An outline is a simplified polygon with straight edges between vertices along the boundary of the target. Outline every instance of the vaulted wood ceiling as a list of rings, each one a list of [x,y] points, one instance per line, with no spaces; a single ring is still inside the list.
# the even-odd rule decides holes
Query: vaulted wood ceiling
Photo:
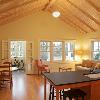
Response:
[[[99,30],[100,30],[100,0],[0,0],[0,25],[2,25],[12,21],[15,20],[19,19],[21,17],[25,16],[34,12],[35,11],[44,10],[42,11],[47,11],[51,13],[54,11],[60,11],[61,15],[59,18],[65,22],[67,24],[79,31],[84,33],[95,32]]]

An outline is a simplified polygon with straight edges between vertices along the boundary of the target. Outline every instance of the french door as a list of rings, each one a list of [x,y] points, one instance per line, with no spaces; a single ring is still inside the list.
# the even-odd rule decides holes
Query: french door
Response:
[[[22,52],[26,53],[24,55],[24,62],[25,64],[24,63],[25,67],[24,65],[25,69],[25,73],[28,74],[33,74],[34,71],[33,66],[33,42],[29,41],[22,41],[25,42],[24,50],[26,50]],[[1,45],[1,52],[2,50],[1,54],[2,52],[1,59],[11,59],[11,55],[12,57],[11,52],[11,41],[6,40],[2,40]],[[17,49],[16,53],[17,51],[20,52],[20,50],[18,51]],[[19,40],[17,40],[17,41],[21,41]],[[19,53],[18,52],[18,54],[19,54]],[[15,41],[16,41],[16,40],[15,40]]]

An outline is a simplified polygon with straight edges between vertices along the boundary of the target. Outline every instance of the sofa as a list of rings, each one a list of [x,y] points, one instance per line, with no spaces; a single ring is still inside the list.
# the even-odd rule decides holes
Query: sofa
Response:
[[[84,72],[86,70],[91,71],[95,69],[96,70],[100,70],[100,62],[92,60],[83,60],[81,64],[75,64],[75,70],[78,71],[82,70],[81,71],[83,70]]]

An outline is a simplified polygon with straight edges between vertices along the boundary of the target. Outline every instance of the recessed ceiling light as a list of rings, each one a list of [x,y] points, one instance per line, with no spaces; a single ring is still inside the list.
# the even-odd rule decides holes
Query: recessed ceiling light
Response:
[[[60,12],[58,11],[54,11],[52,14],[52,16],[56,18],[60,16]]]

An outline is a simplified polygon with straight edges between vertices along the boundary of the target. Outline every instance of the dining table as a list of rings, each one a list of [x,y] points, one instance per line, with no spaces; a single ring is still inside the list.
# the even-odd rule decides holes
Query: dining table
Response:
[[[46,84],[47,86],[47,81],[55,88],[56,92],[56,100],[60,100],[59,95],[59,91],[65,89],[72,88],[70,89],[75,88],[79,88],[83,90],[87,95],[86,94],[85,100],[100,100],[97,98],[100,98],[100,75],[97,76],[99,77],[91,77],[89,76],[93,74],[92,72],[92,74],[88,71],[72,71],[70,72],[57,72],[47,73],[43,73],[44,79],[44,100],[48,100],[46,95],[47,93],[46,94],[47,89]],[[94,73],[97,74],[99,73]]]

